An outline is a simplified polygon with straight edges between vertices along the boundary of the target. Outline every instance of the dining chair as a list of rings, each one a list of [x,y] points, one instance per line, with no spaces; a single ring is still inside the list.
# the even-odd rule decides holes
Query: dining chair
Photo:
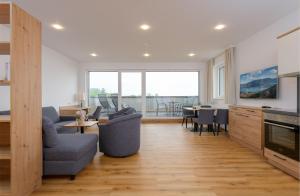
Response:
[[[203,129],[203,125],[207,125],[207,130],[209,131],[211,130],[215,136],[214,123],[214,116],[215,110],[211,109],[200,109],[197,113],[197,118],[193,118],[194,124],[194,125],[196,128],[197,131],[200,124],[200,131],[199,135],[201,135]]]
[[[186,127],[187,128],[188,119],[190,119],[191,123],[193,123],[193,119],[195,116],[194,112],[193,110],[189,110],[185,108],[188,107],[193,107],[191,106],[183,106],[182,109],[182,114],[183,118],[182,125],[182,127],[185,121]]]
[[[225,131],[226,132],[227,132],[228,116],[228,109],[217,109],[217,113],[215,117],[215,124],[217,128],[217,136],[219,133],[220,129],[220,125],[224,125]]]

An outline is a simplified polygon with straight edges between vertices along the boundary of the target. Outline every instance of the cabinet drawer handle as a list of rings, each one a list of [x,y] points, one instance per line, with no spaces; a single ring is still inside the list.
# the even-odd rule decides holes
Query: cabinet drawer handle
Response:
[[[250,110],[246,110],[246,111],[254,113],[256,111]]]
[[[243,115],[245,114],[236,113],[240,116],[249,117],[248,115]]]
[[[286,159],[274,154],[273,155],[273,156],[280,159],[284,161],[286,161]]]
[[[284,128],[292,130],[295,130],[295,128],[290,126],[280,125],[281,124],[267,122],[265,120],[264,124],[272,125],[275,126]]]

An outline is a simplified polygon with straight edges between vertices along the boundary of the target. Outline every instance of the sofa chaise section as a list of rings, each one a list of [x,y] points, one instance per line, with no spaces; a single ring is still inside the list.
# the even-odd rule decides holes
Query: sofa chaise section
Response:
[[[56,128],[51,119],[43,116],[43,176],[54,175],[70,175],[73,180],[76,174],[80,172],[84,167],[92,161],[97,151],[97,147],[98,137],[96,134],[58,134]]]
[[[58,143],[55,147],[51,148],[44,148],[43,152],[44,156],[44,175],[67,175],[74,176],[78,173],[88,164],[92,161],[97,151],[97,143],[98,139],[97,135],[93,134],[82,134],[78,135],[68,134],[58,134]]]

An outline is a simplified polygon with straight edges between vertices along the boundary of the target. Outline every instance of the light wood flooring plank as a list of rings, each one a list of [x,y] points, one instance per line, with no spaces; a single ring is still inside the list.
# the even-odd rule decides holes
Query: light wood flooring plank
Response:
[[[110,158],[98,153],[93,162],[84,170],[78,175],[75,181],[70,181],[68,177],[50,178],[43,179],[43,186],[32,195],[39,196],[46,196],[93,195],[126,196],[141,195],[145,196],[164,195],[171,196],[175,195],[198,196],[254,196],[299,196],[299,181],[275,168],[266,162],[264,158],[244,147],[232,141],[223,132],[218,136],[213,136],[212,133],[204,133],[201,137],[197,133],[193,133],[177,124],[142,124],[141,149],[137,155],[126,158]],[[87,134],[95,132],[94,130],[89,130]]]

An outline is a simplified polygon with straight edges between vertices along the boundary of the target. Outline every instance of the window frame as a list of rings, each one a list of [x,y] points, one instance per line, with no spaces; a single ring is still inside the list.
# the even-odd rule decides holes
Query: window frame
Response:
[[[170,71],[171,70],[163,69],[118,69],[120,70],[112,69],[93,68],[91,69],[86,69],[85,72],[85,82],[84,88],[86,93],[89,97],[90,79],[90,73],[93,72],[118,72],[118,97],[119,109],[121,106],[122,99],[121,94],[122,90],[121,77],[121,73],[126,72],[138,72],[142,73],[142,102],[142,114],[145,115],[146,109],[146,101],[145,103],[146,97],[146,72],[197,72],[198,74],[198,101],[200,104],[202,93],[201,95],[202,83],[202,76],[203,72],[202,70],[194,69],[184,70],[186,69],[178,69]],[[177,118],[179,117],[155,117],[161,119]],[[90,104],[89,102],[89,98],[88,96],[87,98],[88,104]],[[150,118],[151,119],[152,117],[143,116],[146,118]]]
[[[225,95],[225,67],[224,62],[219,62],[219,63],[214,65],[213,68],[213,99],[218,99],[223,100]],[[224,74],[223,81],[223,86],[224,91],[222,96],[221,89],[221,71],[222,69]]]

